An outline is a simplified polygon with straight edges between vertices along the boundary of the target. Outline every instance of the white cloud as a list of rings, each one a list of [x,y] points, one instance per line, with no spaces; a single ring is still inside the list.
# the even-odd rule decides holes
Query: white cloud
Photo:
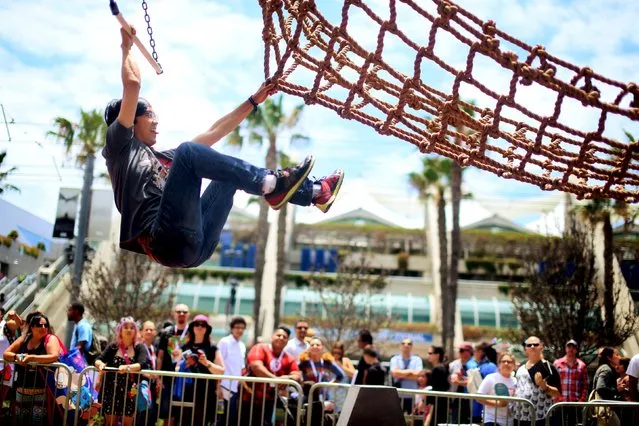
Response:
[[[30,166],[38,163],[47,177],[56,177],[51,156],[61,165],[63,158],[57,147],[39,148],[29,141],[42,141],[53,116],[77,117],[80,109],[102,108],[109,99],[120,95],[120,45],[118,25],[106,7],[79,0],[52,3],[44,0],[21,0],[7,3],[0,10],[0,98],[9,116],[20,122],[40,123],[36,125],[15,124],[10,127],[14,141],[24,141],[12,145],[5,142],[4,129],[0,128],[0,149],[9,149],[7,162],[24,166],[16,182],[34,183],[35,178],[54,193],[60,183],[34,177],[40,171]],[[166,73],[158,77],[137,54],[143,77],[143,95],[151,101],[160,117],[160,148],[172,147],[202,131],[255,90],[263,78],[263,56],[261,12],[255,0],[230,3],[210,0],[158,0],[148,5],[159,57]],[[582,63],[622,81],[636,77],[639,35],[633,29],[639,6],[632,2],[556,2],[549,0],[463,0],[461,4],[483,19],[494,19],[499,27],[531,44],[546,43],[550,52]],[[413,195],[406,185],[406,173],[419,169],[421,156],[412,145],[394,138],[381,137],[371,129],[354,122],[340,119],[334,112],[317,106],[307,107],[299,131],[312,137],[312,145],[298,150],[300,155],[313,151],[318,160],[315,172],[321,176],[338,167],[346,169],[346,190],[350,179],[363,179],[366,188],[394,210],[404,209],[420,217],[419,209],[405,207]],[[469,189],[479,198],[494,198],[496,194],[517,198],[546,195],[532,186],[499,179],[485,172],[469,171],[466,176]],[[412,38],[426,43],[427,29],[423,19],[410,14],[406,6],[398,1],[398,14],[402,30]],[[411,73],[415,54],[395,40],[388,40],[384,54],[394,66]],[[369,49],[374,49],[378,28],[354,12],[348,30]],[[437,53],[458,68],[463,66],[466,51],[451,37],[438,36]],[[139,2],[121,2],[121,11],[137,28],[143,43],[149,43]],[[507,73],[479,64],[474,71],[478,78],[503,90]],[[426,82],[437,89],[450,90],[451,77],[432,72],[432,65],[421,74]],[[565,108],[570,124],[580,127],[591,126],[592,118],[578,106]],[[550,97],[540,91],[531,91],[520,99],[531,108],[546,110]],[[42,198],[39,193],[30,189],[11,198],[23,206],[36,206]],[[639,134],[637,123],[610,118],[611,136],[620,137],[622,127]],[[341,1],[320,3],[332,22],[339,26]],[[247,147],[237,154],[250,161],[262,163],[265,149]],[[384,0],[366,0],[380,16],[388,17],[388,3]],[[474,98],[481,104],[488,100],[466,88],[461,95]],[[299,98],[285,97],[285,106],[290,107],[300,102]],[[421,2],[432,12],[432,2]]]

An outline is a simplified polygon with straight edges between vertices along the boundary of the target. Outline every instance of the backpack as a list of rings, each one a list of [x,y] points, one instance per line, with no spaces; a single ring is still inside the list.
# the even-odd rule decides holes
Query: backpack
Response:
[[[88,366],[93,366],[97,358],[101,353],[101,349],[99,340],[95,330],[92,326],[92,337],[91,342],[87,342],[87,346],[86,344],[85,347],[84,355]],[[78,330],[76,326],[75,332],[76,336],[76,342],[78,339]]]

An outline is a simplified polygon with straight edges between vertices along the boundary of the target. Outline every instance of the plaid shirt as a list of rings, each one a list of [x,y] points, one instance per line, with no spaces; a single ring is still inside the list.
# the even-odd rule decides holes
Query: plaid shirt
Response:
[[[579,359],[576,359],[575,365],[571,366],[568,362],[567,358],[565,356],[553,362],[555,367],[556,367],[560,374],[562,386],[562,395],[558,399],[559,401],[568,402],[583,402],[587,401],[588,393],[588,378],[587,369],[585,363]]]

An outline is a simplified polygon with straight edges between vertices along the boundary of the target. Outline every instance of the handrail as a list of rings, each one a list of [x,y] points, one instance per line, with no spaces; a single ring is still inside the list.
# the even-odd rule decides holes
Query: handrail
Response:
[[[69,272],[69,265],[65,265],[60,271],[44,288],[40,293],[43,296],[39,297],[34,297],[33,301],[22,311],[22,315],[25,315],[29,313],[34,310],[40,299],[44,297],[54,290],[62,279],[65,274]]]

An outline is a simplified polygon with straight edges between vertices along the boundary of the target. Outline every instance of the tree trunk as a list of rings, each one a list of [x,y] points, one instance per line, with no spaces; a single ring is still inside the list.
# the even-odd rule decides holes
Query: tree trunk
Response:
[[[610,218],[610,214],[605,212],[603,218],[604,254],[603,252],[604,264],[603,278],[604,289],[605,329],[606,335],[613,336],[615,329],[615,318],[614,314],[615,298],[613,267],[613,232]]]
[[[83,185],[80,202],[80,207],[78,229],[78,233],[75,242],[75,246],[72,281],[70,299],[71,303],[79,301],[84,264],[84,246],[88,232],[92,193],[92,189],[94,165],[95,156],[89,153],[84,169]],[[72,321],[68,321],[65,336],[65,343],[68,347],[71,341],[74,325]]]
[[[261,305],[261,296],[262,284],[265,262],[265,255],[266,243],[269,231],[268,220],[269,207],[265,200],[261,198],[260,203],[260,209],[258,219],[257,232],[256,258],[254,284],[255,290],[255,296],[253,310],[253,314],[255,326],[254,330],[256,338],[261,335],[261,321],[260,317]],[[269,135],[269,147],[266,154],[265,163],[267,169],[275,170],[277,168],[276,147],[276,139],[275,135]]]
[[[448,288],[449,302],[447,314],[449,315],[449,320],[448,325],[450,329],[448,334],[451,340],[451,344],[453,344],[455,332],[456,305],[458,289],[458,268],[461,250],[461,237],[459,221],[460,211],[460,206],[462,194],[461,188],[462,182],[462,168],[457,162],[453,162],[451,172],[452,213],[451,253],[450,266],[449,284]],[[453,349],[451,345],[447,350]]]
[[[443,191],[440,191],[437,202],[438,210],[438,225],[439,245],[440,267],[440,281],[442,313],[442,343],[445,348],[447,347],[447,343],[451,337],[449,334],[450,328],[448,323],[449,321],[449,316],[448,312],[449,308],[449,302],[447,285],[448,279],[448,248],[446,230],[446,224],[445,201]]]
[[[277,253],[277,268],[275,285],[274,306],[274,323],[276,327],[280,323],[281,301],[281,294],[285,278],[285,272],[287,264],[286,257],[287,257],[286,244],[287,218],[288,206],[287,203],[280,209],[278,218]]]
[[[254,337],[257,338],[260,334],[260,320],[261,298],[262,281],[265,264],[265,251],[269,228],[268,223],[268,211],[269,207],[264,199],[260,199],[260,208],[258,217],[256,250],[254,284],[255,292],[253,308],[254,332]]]

